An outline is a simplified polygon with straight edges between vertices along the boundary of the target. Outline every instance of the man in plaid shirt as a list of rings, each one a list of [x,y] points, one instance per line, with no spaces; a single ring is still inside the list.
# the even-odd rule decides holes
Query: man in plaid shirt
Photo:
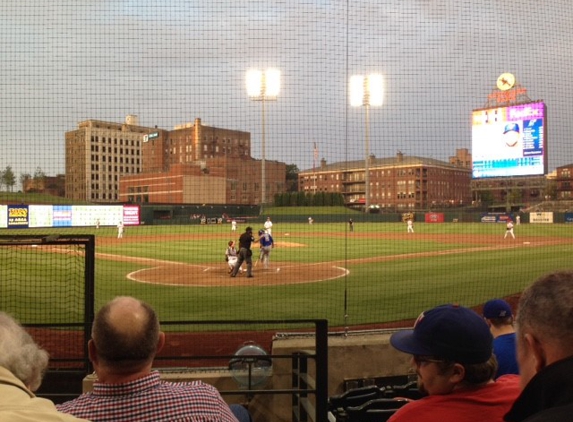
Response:
[[[173,383],[161,381],[159,373],[151,370],[154,357],[164,347],[165,335],[160,331],[158,319],[154,311],[148,304],[131,297],[117,297],[102,308],[96,315],[92,329],[92,338],[89,342],[89,357],[93,364],[98,378],[94,385],[93,392],[83,394],[77,398],[57,406],[59,411],[96,422],[103,421],[136,421],[140,422],[153,421],[166,421],[237,422],[236,418],[217,390],[212,386],[200,381],[185,383]]]

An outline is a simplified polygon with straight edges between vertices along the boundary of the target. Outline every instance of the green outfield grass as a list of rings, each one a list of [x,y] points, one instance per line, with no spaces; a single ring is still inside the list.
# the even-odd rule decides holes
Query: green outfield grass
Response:
[[[317,223],[313,225],[275,222],[273,234],[278,246],[272,254],[272,261],[298,265],[323,262],[332,262],[349,270],[349,275],[337,279],[306,284],[241,287],[188,287],[144,284],[128,280],[127,274],[146,267],[142,264],[96,259],[96,308],[116,295],[133,295],[152,303],[163,321],[245,319],[252,320],[326,318],[332,326],[376,324],[415,318],[421,310],[443,303],[455,302],[468,306],[476,306],[493,297],[504,297],[518,293],[540,275],[558,269],[570,268],[573,249],[573,225],[520,225],[515,230],[517,239],[503,241],[504,226],[500,224],[458,223],[430,224],[416,223],[416,234],[408,236],[403,223],[356,223],[354,233],[349,233],[345,223]],[[186,226],[143,226],[126,228],[125,241],[115,241],[116,229],[112,227],[71,229],[29,230],[0,230],[0,234],[95,234],[97,253],[157,259],[192,264],[224,265],[223,256],[226,244],[231,235],[229,225],[211,226],[190,225]],[[40,284],[60,283],[66,279],[66,268],[54,264],[43,274],[38,262],[3,262],[0,256],[1,278],[34,276]],[[29,307],[37,308],[36,319],[48,318],[41,310],[47,308],[43,290],[39,289],[11,299],[10,308]],[[361,258],[389,257],[396,255],[407,255],[401,259],[364,263],[352,262]],[[432,239],[432,235],[450,235],[447,241]],[[483,241],[467,241],[473,235],[485,236]],[[547,239],[562,239],[564,244],[548,244]],[[488,249],[497,246],[515,245],[511,248]],[[280,247],[281,243],[300,245],[295,247]],[[442,252],[435,256],[423,256],[429,252]],[[391,238],[375,238],[374,234],[387,235]],[[7,307],[4,297],[0,302],[3,308]],[[263,275],[255,270],[255,277]]]

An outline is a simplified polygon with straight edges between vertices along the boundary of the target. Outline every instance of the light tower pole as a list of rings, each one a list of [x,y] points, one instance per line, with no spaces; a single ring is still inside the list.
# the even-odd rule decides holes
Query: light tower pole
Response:
[[[265,102],[269,101],[273,101],[277,99],[280,89],[280,70],[270,68],[263,71],[257,69],[249,70],[246,76],[247,95],[253,100],[261,102],[262,106],[261,153],[261,204],[267,203],[266,190],[266,161],[265,150],[266,146],[265,109]]]
[[[369,171],[370,149],[370,130],[369,113],[370,107],[380,106],[383,104],[384,88],[384,83],[382,75],[378,74],[371,74],[366,76],[360,75],[355,75],[350,78],[350,105],[356,107],[364,106],[365,110],[365,174],[364,178],[365,184],[365,207],[364,211],[368,213],[370,206],[370,176]]]

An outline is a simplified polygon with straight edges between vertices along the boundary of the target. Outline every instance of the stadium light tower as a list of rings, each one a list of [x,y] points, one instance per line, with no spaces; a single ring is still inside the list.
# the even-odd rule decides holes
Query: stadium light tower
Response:
[[[280,71],[276,69],[270,68],[263,71],[256,69],[247,71],[246,80],[247,93],[250,98],[255,101],[260,101],[262,105],[262,123],[261,146],[261,204],[266,204],[266,173],[265,140],[265,102],[276,100],[280,91]]]
[[[384,81],[382,75],[378,74],[371,74],[366,76],[360,75],[351,76],[349,85],[350,95],[350,106],[357,107],[363,106],[365,109],[365,212],[369,212],[370,202],[370,183],[369,166],[370,146],[369,131],[370,127],[369,120],[369,111],[370,107],[382,106],[384,94]]]

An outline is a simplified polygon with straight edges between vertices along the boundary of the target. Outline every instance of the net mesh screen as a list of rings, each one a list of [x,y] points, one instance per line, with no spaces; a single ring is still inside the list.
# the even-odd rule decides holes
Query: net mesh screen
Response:
[[[91,321],[91,315],[86,315],[85,303],[89,282],[86,278],[86,259],[85,244],[64,244],[60,245],[36,243],[32,240],[15,237],[9,239],[3,238],[0,243],[0,309],[16,318],[20,323],[26,326],[34,338],[51,355],[50,368],[60,368],[81,367],[84,363],[84,339],[83,330],[86,322]]]
[[[107,124],[135,123],[144,135],[202,122],[204,126],[249,134],[251,158],[267,160],[267,175],[272,177],[275,162],[284,163],[288,169],[313,175],[324,165],[364,165],[366,151],[376,160],[416,157],[447,164],[459,149],[472,149],[472,110],[485,108],[502,72],[513,73],[531,101],[544,101],[547,107],[548,172],[573,162],[569,138],[572,132],[571,25],[573,10],[567,1],[521,2],[518,8],[487,1],[221,1],[26,1],[3,0],[0,5],[0,127],[3,136],[0,158],[0,213],[7,216],[10,206],[21,204],[61,204],[110,206],[107,212],[74,211],[82,226],[47,227],[62,210],[39,211],[35,227],[20,229],[0,225],[0,232],[10,234],[96,234],[95,309],[117,295],[132,295],[153,304],[162,321],[197,320],[327,318],[331,328],[409,325],[422,310],[451,301],[476,308],[492,297],[505,297],[512,303],[526,285],[548,271],[570,267],[571,239],[566,207],[551,215],[551,224],[531,224],[532,220],[549,218],[538,208],[520,214],[523,224],[515,226],[515,239],[505,237],[506,224],[482,224],[482,212],[466,208],[477,195],[464,204],[448,204],[449,184],[434,178],[427,182],[447,200],[418,209],[384,209],[378,214],[368,214],[337,204],[333,207],[303,206],[290,196],[291,207],[273,207],[274,194],[265,206],[197,200],[220,191],[199,183],[188,192],[195,199],[179,203],[180,187],[166,186],[161,204],[139,203],[143,225],[126,227],[118,239],[119,216],[111,206],[129,201],[117,195],[121,177],[132,174],[140,155],[112,156],[101,162],[102,148],[131,150],[119,131],[105,129]],[[62,323],[82,319],[82,258],[76,249],[27,246],[0,248],[1,308],[20,317],[24,323]],[[256,234],[270,216],[275,244],[268,269],[259,259],[259,244],[254,244],[253,279],[242,272],[231,279],[225,259],[226,246],[251,226]],[[384,98],[382,106],[351,107],[348,84],[352,75],[383,74]],[[248,69],[279,68],[282,80],[277,98],[254,102],[245,89]],[[74,156],[66,153],[67,134],[78,130],[81,122],[102,121],[92,148]],[[56,178],[82,159],[87,173],[97,166],[130,169],[104,172],[98,180],[67,175],[63,192],[47,199],[37,192],[58,193]],[[388,195],[411,194],[416,188],[404,173],[404,189],[390,193],[376,184],[390,183],[378,167],[372,173],[373,204],[385,204]],[[61,199],[73,183],[98,189],[102,196],[79,201]],[[324,191],[350,188],[350,182],[331,178],[316,194],[304,204],[329,203]],[[551,193],[539,188],[536,195],[516,201],[525,210]],[[205,180],[220,176],[199,161],[195,163]],[[444,216],[444,224],[430,224],[424,216],[435,210]],[[185,157],[185,151],[166,143],[166,156]],[[414,233],[408,233],[403,213],[414,212]],[[242,188],[242,173],[226,175]],[[131,200],[144,200],[145,192],[133,190]],[[236,232],[230,227],[232,217],[239,223]]]

